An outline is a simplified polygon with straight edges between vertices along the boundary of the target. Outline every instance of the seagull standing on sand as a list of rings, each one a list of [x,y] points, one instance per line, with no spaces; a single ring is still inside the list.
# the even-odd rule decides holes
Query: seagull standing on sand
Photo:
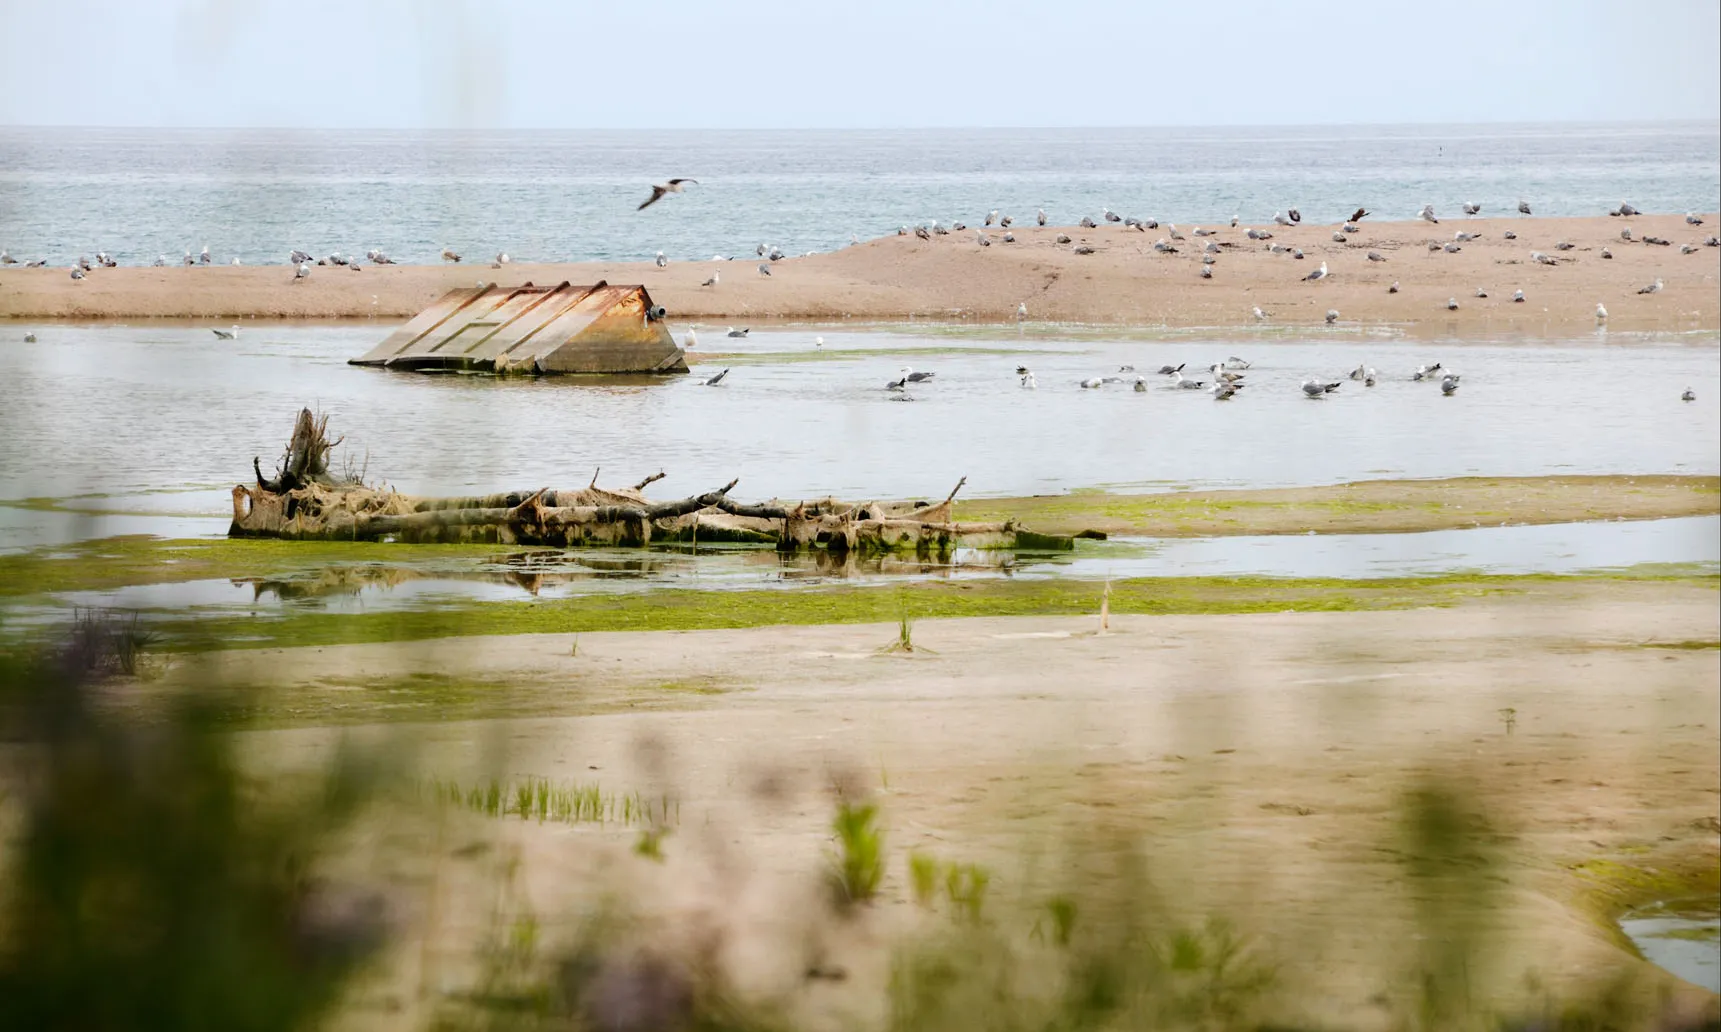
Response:
[[[1511,300],[1515,303],[1521,303],[1526,301],[1526,297],[1524,291],[1521,289],[1516,289]]]
[[[1605,322],[1608,317],[1608,313],[1604,305],[1598,302],[1595,311],[1595,318],[1597,322]]]
[[[1462,206],[1463,213],[1467,216],[1473,216],[1479,214],[1481,209],[1479,204],[1472,202],[1465,202]]]
[[[655,258],[655,263],[658,268],[662,268],[666,267],[668,263],[664,252],[658,251]]]
[[[1328,325],[1333,325],[1338,319],[1340,313],[1335,309],[1328,309],[1325,315],[1325,320]]]
[[[1530,205],[1527,201],[1521,200],[1518,203],[1517,208],[1518,212],[1523,215],[1528,215],[1532,214]]]
[[[81,267],[73,266],[70,270],[70,277],[75,281],[81,280],[85,278],[85,272]]]
[[[1047,216],[1043,209],[1039,209],[1038,208],[1036,218],[1038,226],[1043,226],[1047,225]]]
[[[208,246],[204,244],[198,257],[198,263],[202,265],[210,265],[212,261]]]
[[[297,267],[292,282],[296,284],[308,278],[311,272],[311,265],[307,262],[301,262]]]
[[[1028,315],[1028,311],[1025,302],[1020,302],[1016,311],[1016,317],[1018,321],[1025,320]]]
[[[1317,281],[1327,277],[1328,273],[1327,263],[1324,260],[1319,267],[1303,278],[1306,281]]]
[[[1399,282],[1395,280],[1388,288],[1388,294],[1395,294],[1399,292]]]
[[[165,267],[169,264],[167,259],[165,253],[158,253],[157,259],[152,263],[153,267]]]
[[[1279,212],[1275,212],[1273,220],[1277,225],[1289,227],[1293,223]]]
[[[759,273],[763,276],[768,277],[772,275],[770,267],[768,263],[760,263],[757,267]]]
[[[643,210],[669,194],[679,194],[683,192],[687,183],[697,183],[697,180],[686,178],[670,178],[666,183],[653,185],[651,196],[641,203],[636,210]]]
[[[1438,219],[1435,215],[1432,204],[1425,204],[1418,214],[1418,218],[1432,224],[1438,224]]]
[[[1662,279],[1658,277],[1652,283],[1636,290],[1639,295],[1654,294],[1659,292],[1663,289],[1664,283]]]
[[[715,287],[719,282],[720,276],[719,272],[714,271],[711,277],[704,281],[701,285],[704,287]]]
[[[1252,314],[1257,321],[1265,321],[1268,317],[1266,313],[1258,306],[1254,306],[1252,310]]]

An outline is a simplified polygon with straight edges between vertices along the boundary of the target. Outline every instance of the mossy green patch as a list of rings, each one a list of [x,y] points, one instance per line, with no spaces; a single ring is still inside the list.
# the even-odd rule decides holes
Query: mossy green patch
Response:
[[[1097,582],[1069,580],[916,582],[898,586],[828,586],[758,590],[705,590],[673,589],[516,602],[469,602],[426,611],[358,613],[291,612],[277,619],[245,617],[167,619],[155,624],[166,650],[194,652],[233,648],[312,646],[480,635],[748,628],[761,626],[867,623],[954,617],[1098,614],[1103,586]],[[1379,610],[1452,605],[1480,598],[1513,596],[1564,585],[1616,582],[1684,583],[1714,589],[1717,578],[1637,577],[1621,574],[1595,577],[1453,575],[1442,577],[1354,580],[1332,578],[1204,577],[1138,578],[1110,582],[1111,613],[1156,615]]]

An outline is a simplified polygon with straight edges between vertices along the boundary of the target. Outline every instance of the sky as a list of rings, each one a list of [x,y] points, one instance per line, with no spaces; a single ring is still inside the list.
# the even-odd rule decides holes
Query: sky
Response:
[[[1083,0],[608,0],[0,0],[0,125],[369,128],[874,128],[968,126],[1154,126],[1721,119],[1721,2],[1711,0]]]

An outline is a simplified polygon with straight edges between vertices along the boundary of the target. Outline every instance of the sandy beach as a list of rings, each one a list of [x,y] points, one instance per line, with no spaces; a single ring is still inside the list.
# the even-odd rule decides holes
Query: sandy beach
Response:
[[[501,697],[512,689],[577,691],[589,715],[426,726],[411,733],[427,776],[469,780],[486,772],[590,779],[681,799],[681,822],[661,869],[626,856],[632,835],[518,822],[462,824],[443,848],[486,839],[523,860],[523,891],[554,930],[605,884],[640,878],[654,910],[717,932],[737,984],[778,990],[796,983],[799,944],[810,937],[852,976],[841,988],[803,990],[804,1015],[829,1012],[830,992],[867,1010],[887,976],[877,945],[917,923],[901,858],[915,848],[994,870],[1000,921],[1035,878],[1033,851],[1108,830],[1144,833],[1179,913],[1234,913],[1275,957],[1321,1027],[1389,1028],[1413,942],[1405,927],[1394,801],[1425,777],[1456,778],[1495,828],[1497,899],[1488,923],[1505,948],[1475,990],[1502,1007],[1523,996],[1527,977],[1568,996],[1627,971],[1711,1014],[1716,1001],[1628,954],[1605,915],[1628,901],[1617,874],[1645,870],[1713,879],[1717,809],[1715,591],[1702,586],[1550,584],[1529,596],[1426,611],[1117,618],[1102,635],[1096,617],[935,620],[915,625],[916,654],[884,654],[896,627],[876,625],[579,636],[549,635],[219,654],[178,667],[175,681],[215,676],[251,692],[382,692],[427,674],[478,678]],[[881,803],[892,861],[883,902],[860,926],[819,926],[805,876],[820,867],[832,779]],[[423,854],[378,859],[430,950],[403,949],[385,983],[460,981],[471,923],[482,919],[481,864],[443,860],[428,900]],[[268,767],[315,762],[336,732],[306,727],[252,734],[246,754]],[[373,1011],[353,1027],[409,1027],[406,1015]]]
[[[1259,305],[1273,324],[1313,325],[1337,308],[1342,323],[1412,325],[1455,335],[1570,333],[1594,327],[1596,303],[1607,305],[1610,328],[1667,332],[1721,329],[1721,249],[1701,246],[1721,220],[1708,214],[1702,227],[1688,226],[1680,214],[1623,218],[1443,218],[1439,224],[1366,220],[1342,243],[1332,240],[1336,225],[1270,226],[1274,243],[1303,250],[1301,262],[1244,237],[1247,227],[1221,227],[1212,239],[1222,246],[1211,281],[1198,278],[1203,242],[1188,225],[1178,254],[1156,253],[1151,245],[1169,229],[1013,226],[1014,244],[994,227],[989,248],[978,245],[974,228],[923,241],[912,235],[881,237],[831,253],[784,259],[763,276],[751,251],[727,261],[652,263],[511,264],[498,270],[482,262],[428,266],[320,267],[296,285],[287,266],[100,269],[75,282],[63,268],[0,270],[0,316],[15,319],[406,319],[451,287],[487,282],[645,283],[677,328],[703,321],[905,319],[1012,321],[1024,303],[1030,320],[1196,327],[1255,323],[1251,310]],[[1480,235],[1456,253],[1428,251],[1429,242],[1450,243],[1458,231]],[[1635,237],[1659,236],[1670,246],[1622,242],[1618,235],[1629,225]],[[1313,284],[1303,279],[1324,260],[1331,275]],[[1659,277],[1666,288],[1650,296],[1636,292]],[[1554,266],[1531,261],[1532,250],[1554,257]],[[700,286],[716,272],[718,285]]]

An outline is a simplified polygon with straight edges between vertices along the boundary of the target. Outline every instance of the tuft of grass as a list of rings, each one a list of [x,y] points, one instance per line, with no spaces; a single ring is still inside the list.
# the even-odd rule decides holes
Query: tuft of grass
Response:
[[[981,918],[991,873],[977,864],[952,864],[947,868],[945,880],[947,894],[956,915],[972,923],[978,923]]]
[[[852,804],[845,800],[840,803],[832,824],[838,851],[833,867],[833,887],[840,905],[847,906],[868,902],[875,897],[884,874],[884,837],[877,824],[877,807],[873,804]]]
[[[491,817],[515,816],[519,819],[571,824],[588,823],[630,826],[666,827],[680,822],[679,804],[666,794],[654,800],[637,791],[620,795],[605,792],[595,783],[556,782],[542,778],[528,778],[506,785],[497,779],[464,788],[454,781],[432,780],[421,787],[421,796],[441,805],[464,809]]]
[[[929,908],[935,903],[941,865],[937,859],[928,854],[918,851],[910,851],[907,860],[910,879],[916,902],[923,907]]]

